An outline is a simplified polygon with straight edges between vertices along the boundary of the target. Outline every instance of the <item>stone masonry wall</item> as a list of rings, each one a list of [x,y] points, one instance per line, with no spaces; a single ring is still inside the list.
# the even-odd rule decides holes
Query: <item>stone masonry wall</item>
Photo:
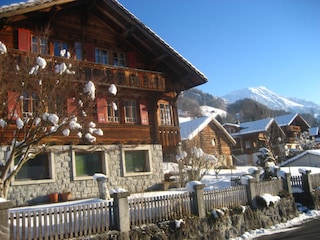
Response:
[[[48,194],[55,192],[62,192],[63,190],[67,190],[71,191],[73,199],[80,199],[98,197],[99,195],[97,182],[92,178],[85,180],[75,180],[72,175],[72,155],[71,146],[55,146],[50,149],[53,153],[53,180],[45,182],[30,184],[21,184],[17,181],[11,186],[9,191],[8,200],[13,200],[17,206],[30,205],[49,202]],[[132,176],[124,176],[122,166],[122,152],[121,148],[125,146],[107,145],[109,146],[98,146],[99,151],[103,148],[106,153],[107,174],[107,188],[110,189],[117,187],[123,188],[127,190],[131,193],[142,192],[151,189],[163,180],[162,151],[161,145],[149,145],[151,153],[151,174]],[[4,157],[3,151],[1,151],[0,156]],[[93,146],[86,146],[89,148]],[[7,148],[2,148],[3,150]]]

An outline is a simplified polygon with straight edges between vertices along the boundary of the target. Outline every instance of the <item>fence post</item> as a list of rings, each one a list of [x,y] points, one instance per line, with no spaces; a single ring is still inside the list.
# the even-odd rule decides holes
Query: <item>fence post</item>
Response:
[[[128,197],[130,195],[129,192],[119,192],[111,195],[111,196],[114,200],[114,218],[116,230],[120,231],[120,233],[124,240],[129,240],[130,222],[130,215]]]
[[[311,174],[311,170],[306,170],[306,173],[304,174],[302,174],[302,187],[303,191],[308,193],[312,193],[312,186],[310,174]]]
[[[193,197],[195,209],[196,213],[195,213],[199,218],[203,218],[206,216],[205,213],[205,207],[204,194],[204,190],[205,184],[197,184],[193,186],[194,192],[194,199]]]
[[[252,178],[254,179],[248,179],[248,184],[246,189],[247,191],[247,195],[248,201],[251,207],[255,208],[255,206],[256,208],[255,199],[257,195],[256,186],[257,188],[257,183],[256,179]]]
[[[104,177],[99,177],[96,179],[97,181],[99,193],[99,197],[100,199],[104,199],[105,200],[110,199],[109,191],[108,190],[106,184],[106,178]]]
[[[9,207],[10,209],[13,205],[13,202],[11,201],[1,201],[1,197],[0,200],[0,239],[3,240],[9,240],[10,238],[9,218]]]
[[[292,191],[291,180],[291,173],[285,173],[284,178],[282,181],[283,181],[283,186],[284,190],[285,190],[291,195],[292,195]]]

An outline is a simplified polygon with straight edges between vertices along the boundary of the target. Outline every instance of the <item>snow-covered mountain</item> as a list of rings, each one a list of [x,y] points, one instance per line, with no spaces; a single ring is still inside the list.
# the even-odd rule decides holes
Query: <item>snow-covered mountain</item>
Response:
[[[246,89],[237,90],[230,93],[222,97],[224,99],[229,103],[233,103],[239,100],[247,98],[254,100],[266,106],[271,109],[278,110],[284,110],[289,112],[298,113],[309,113],[313,114],[318,118],[320,114],[320,105],[310,101],[296,98],[289,98],[281,96],[269,90],[266,87],[260,86],[258,87],[250,87]]]

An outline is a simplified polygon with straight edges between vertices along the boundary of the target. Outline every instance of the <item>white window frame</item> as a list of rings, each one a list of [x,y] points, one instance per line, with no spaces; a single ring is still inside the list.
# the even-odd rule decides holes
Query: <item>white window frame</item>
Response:
[[[160,102],[159,105],[160,122],[161,126],[172,126],[173,124],[173,120],[172,105],[167,102]]]
[[[84,180],[93,179],[93,176],[77,176],[76,173],[76,160],[75,158],[76,152],[81,152],[90,153],[90,152],[86,150],[89,146],[85,146],[81,147],[82,146],[77,146],[77,148],[73,148],[71,149],[72,167],[73,180]],[[102,174],[107,175],[105,176],[109,175],[107,173],[108,168],[107,167],[107,152],[101,149],[96,149],[91,152],[94,153],[101,153],[102,161]]]
[[[138,113],[137,106],[137,101],[135,100],[128,99],[124,100],[124,106],[123,104],[124,111],[125,123],[137,123],[137,117]],[[126,114],[129,113],[129,115]]]
[[[124,177],[134,176],[151,175],[152,173],[152,150],[150,146],[145,146],[135,146],[134,147],[126,146],[122,147],[121,153],[122,161],[121,160],[122,164],[123,173]],[[147,151],[147,157],[148,159],[146,160],[148,165],[148,171],[142,172],[128,172],[126,171],[125,154],[126,151],[142,151]]]
[[[56,180],[55,164],[54,157],[54,153],[51,151],[47,153],[48,155],[49,173],[50,177],[49,179],[35,180],[26,180],[22,179],[20,180],[13,178],[12,185],[26,185],[35,184],[50,183],[54,183]],[[11,169],[15,168],[14,167],[14,162],[12,162]],[[7,153],[6,151],[6,155],[10,154],[10,151],[8,151]],[[45,152],[41,153],[39,154],[45,154]]]

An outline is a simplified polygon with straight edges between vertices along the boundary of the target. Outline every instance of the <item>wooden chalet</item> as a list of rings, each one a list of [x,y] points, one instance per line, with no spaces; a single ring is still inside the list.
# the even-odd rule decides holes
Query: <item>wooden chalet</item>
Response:
[[[236,141],[236,145],[232,146],[232,153],[235,158],[234,162],[236,166],[237,165],[254,165],[257,160],[257,153],[260,148],[265,147],[272,149],[273,152],[278,158],[284,156],[283,147],[283,142],[285,138],[285,134],[273,118],[268,118],[255,121],[236,124],[224,124],[223,126],[231,135]]]
[[[45,0],[15,4],[0,8],[0,41],[8,47],[7,65],[13,67],[0,70],[2,81],[9,81],[16,78],[17,67],[27,62],[34,62],[38,55],[45,59],[48,65],[41,73],[43,78],[54,79],[64,75],[64,80],[72,83],[68,89],[67,94],[58,94],[57,100],[66,104],[65,112],[74,109],[74,100],[87,82],[92,80],[96,87],[96,101],[89,116],[105,134],[96,138],[96,146],[118,146],[120,153],[113,148],[107,151],[99,149],[103,153],[103,171],[108,177],[108,187],[118,186],[125,188],[132,192],[142,191],[163,179],[162,168],[162,153],[165,158],[174,155],[181,141],[176,101],[180,92],[208,82],[206,77],[116,0]],[[88,180],[82,184],[80,189],[78,180],[89,179],[89,176],[83,177],[77,175],[78,168],[74,166],[77,160],[77,149],[86,149],[87,145],[81,145],[77,137],[72,135],[69,137],[55,136],[55,142],[63,149],[72,149],[70,154],[58,157],[50,155],[49,162],[55,160],[56,168],[61,157],[70,164],[60,163],[70,170],[52,170],[53,166],[47,167],[48,175],[45,179],[15,183],[25,185],[37,183],[36,193],[50,191],[54,184],[59,191],[64,187],[74,191],[75,198],[95,196],[96,192],[84,192],[83,188],[92,188]],[[21,104],[18,115],[30,114],[36,106],[33,95],[37,89],[32,83],[33,76],[31,74],[28,78],[29,83],[24,92],[16,92],[15,88],[8,89],[8,98],[22,94],[28,95]],[[128,156],[133,158],[142,156],[141,149],[148,149],[148,164],[130,171],[126,159],[127,155],[123,150],[128,146],[132,146]],[[54,69],[56,64],[64,62],[70,67],[71,74],[55,74]],[[108,89],[113,84],[117,86],[118,92],[116,96],[109,94]],[[12,110],[8,99],[8,109],[0,114],[5,117]],[[63,49],[71,53],[68,59],[60,55]],[[10,197],[15,198],[20,190],[13,188]],[[32,198],[29,192],[20,203],[24,203]],[[67,180],[62,184],[58,179],[63,176]],[[111,106],[113,102],[117,103],[117,111]],[[25,191],[36,192],[28,186]],[[84,163],[89,155],[82,155]],[[137,157],[132,150],[138,150]],[[2,140],[2,145],[6,145],[6,140]],[[39,81],[39,75],[33,79]],[[158,161],[155,165],[152,161]]]
[[[180,128],[182,143],[182,148],[187,151],[194,147],[201,148],[206,154],[210,154],[216,156],[220,161],[221,159],[220,165],[229,166],[233,165],[231,149],[236,142],[232,137],[213,116],[206,116],[191,120],[186,122],[180,123]]]
[[[303,118],[303,117],[298,114],[286,114],[288,115],[284,115],[276,117],[275,116],[275,120],[284,132],[286,136],[285,142],[285,146],[284,146],[287,153],[286,155],[288,156],[295,155],[297,151],[298,152],[302,151],[303,150],[299,141],[300,138],[303,132],[309,132],[310,126]]]

